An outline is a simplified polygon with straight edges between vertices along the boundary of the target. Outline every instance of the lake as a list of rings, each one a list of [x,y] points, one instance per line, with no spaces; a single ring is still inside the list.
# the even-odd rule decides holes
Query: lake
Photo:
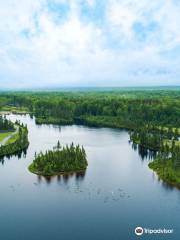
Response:
[[[151,239],[180,239],[180,190],[171,187],[158,180],[157,176],[147,167],[150,160],[150,154],[145,154],[133,148],[129,142],[129,136],[127,131],[104,128],[90,128],[76,125],[59,127],[51,125],[36,125],[35,120],[28,115],[9,115],[8,118],[14,121],[17,119],[28,125],[30,144],[26,156],[6,158],[0,163],[0,239],[7,240],[112,240]],[[73,143],[85,146],[89,166],[86,172],[77,174],[49,178],[39,177],[29,172],[27,168],[33,160],[35,152],[44,151],[47,149],[52,149],[59,139],[62,145]],[[134,230],[138,225],[147,228],[163,228],[174,229],[174,233],[170,235],[161,235],[151,236],[146,234],[141,237],[136,237]]]

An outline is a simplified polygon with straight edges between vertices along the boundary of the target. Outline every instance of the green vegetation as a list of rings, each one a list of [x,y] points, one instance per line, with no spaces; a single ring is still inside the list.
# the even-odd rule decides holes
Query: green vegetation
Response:
[[[170,158],[168,161],[162,161],[162,159],[158,159],[154,161],[150,163],[149,162],[149,167],[156,172],[161,179],[169,183],[170,184],[177,186],[179,189],[180,187],[180,168],[175,167],[174,164],[174,160],[173,162]]]
[[[177,186],[180,187],[180,143],[179,138],[180,134],[178,128],[169,128],[157,127],[154,125],[147,125],[134,130],[134,131],[130,132],[130,137],[131,141],[151,150],[155,150],[159,152],[158,153],[157,157],[153,162],[149,163],[149,167],[155,171],[156,171],[159,177],[165,181],[172,184]]]
[[[18,108],[23,108],[35,115],[37,124],[58,124],[62,125],[77,124],[81,124],[96,127],[102,127],[125,128],[131,130],[130,137],[133,142],[145,147],[159,152],[159,156],[163,154],[164,147],[168,148],[168,157],[163,164],[171,168],[170,162],[174,164],[174,159],[175,149],[172,145],[179,146],[180,128],[180,88],[176,87],[172,88],[133,88],[115,89],[111,88],[97,89],[71,89],[70,92],[66,91],[62,92],[13,92],[5,92],[0,95],[0,110],[7,106]],[[173,171],[178,173],[177,165],[173,165]],[[179,151],[177,151],[178,157],[180,160]],[[161,163],[157,160],[155,164]]]
[[[4,133],[0,133],[0,143],[2,141],[12,134],[12,132],[2,132]]]
[[[17,125],[16,128],[17,126],[17,130],[14,135],[13,133],[6,143],[6,145],[13,143],[17,141],[19,137],[19,129],[21,131]]]
[[[56,147],[55,147],[53,151],[49,150],[44,155],[41,151],[41,153],[37,155],[35,153],[35,158],[33,162],[29,167],[29,170],[33,173],[37,174],[38,175],[48,176],[57,175],[63,173],[73,172],[84,171],[86,168],[88,164],[86,159],[86,155],[85,151],[83,147],[81,149],[79,145],[75,146],[74,146],[73,142],[70,146],[66,145],[66,147],[61,148],[59,141]]]
[[[24,114],[28,112],[28,108],[24,107],[18,107],[10,105],[6,106],[1,107],[0,111],[3,112],[11,112],[17,114],[17,113],[20,114]]]
[[[170,127],[180,127],[180,88],[168,90],[166,89],[163,90],[159,89],[140,89],[136,90],[124,89],[123,90],[117,89],[109,89],[101,91],[91,90],[76,92],[36,92],[2,93],[0,96],[0,108],[7,106],[19,108],[24,108],[35,115],[37,123],[42,123],[71,124],[81,122],[84,124],[95,126],[103,126],[133,129],[142,124],[153,123],[157,126]]]
[[[7,120],[6,117],[0,116],[0,132],[13,131],[15,130],[14,125],[11,121]]]
[[[0,116],[0,144],[1,144],[9,138],[15,133],[15,128],[14,124],[10,121],[5,118],[7,117]]]
[[[158,126],[151,124],[149,124],[144,126],[142,125],[134,130],[130,132],[130,140],[135,143],[139,144],[142,146],[151,150],[158,150],[156,151],[163,149],[164,146],[168,144],[169,148],[172,146],[172,142],[173,143],[177,145],[179,144],[179,141],[178,140],[180,136],[179,129],[177,128],[167,127],[165,128],[161,127],[156,127]]]
[[[136,125],[133,123],[131,123],[128,121],[121,120],[120,118],[112,116],[84,116],[75,118],[75,123],[78,124],[86,125],[92,127],[105,127],[116,128],[133,129]]]
[[[5,145],[1,145],[0,148],[0,157],[9,156],[20,152],[26,149],[27,149],[28,145],[29,145],[28,136],[28,131],[27,126],[23,126],[25,125],[18,123],[20,122],[16,122],[17,129],[17,133],[16,133],[7,141]]]
[[[74,123],[72,119],[64,119],[62,118],[58,119],[60,118],[48,117],[49,118],[42,117],[38,117],[40,118],[36,118],[36,124],[49,124],[64,125],[72,125]]]

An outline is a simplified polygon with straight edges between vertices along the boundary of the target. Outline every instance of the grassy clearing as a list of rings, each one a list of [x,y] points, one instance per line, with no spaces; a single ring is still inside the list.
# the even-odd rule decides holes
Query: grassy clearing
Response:
[[[2,141],[11,134],[13,133],[11,132],[2,132],[4,133],[0,133],[0,143]]]
[[[9,112],[22,113],[27,113],[28,111],[28,109],[24,107],[20,107],[8,106],[3,106],[1,109],[1,111],[5,112]]]
[[[169,130],[168,129],[168,127],[163,127],[164,132],[165,131]],[[176,128],[174,127],[172,129],[175,134],[175,132]],[[179,135],[180,133],[180,128],[177,128],[178,130]],[[158,126],[159,129],[163,128],[160,126]]]
[[[18,138],[19,133],[17,132],[16,134],[12,135],[12,137],[7,141],[6,145],[10,144],[15,142]]]
[[[13,143],[17,141],[19,137],[19,130],[18,126],[16,126],[17,130],[16,129],[16,133],[13,134],[10,138],[9,140],[8,138],[8,142],[7,140],[6,145],[12,144]]]
[[[9,156],[10,156],[17,153],[21,154],[23,150],[27,149],[28,145],[29,145],[28,138],[28,131],[27,127],[19,124],[17,130],[16,128],[16,132],[13,133],[1,147],[0,145],[0,157]]]
[[[170,148],[172,145],[172,140],[165,139],[163,142],[165,144],[163,145],[168,144]],[[180,141],[175,141],[175,145],[178,146],[180,146]]]

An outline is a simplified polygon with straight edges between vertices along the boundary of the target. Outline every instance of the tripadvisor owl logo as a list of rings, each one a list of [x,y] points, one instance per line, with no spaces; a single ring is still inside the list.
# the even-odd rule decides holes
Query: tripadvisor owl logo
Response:
[[[135,234],[139,236],[143,234],[143,228],[141,227],[136,227],[135,230]]]

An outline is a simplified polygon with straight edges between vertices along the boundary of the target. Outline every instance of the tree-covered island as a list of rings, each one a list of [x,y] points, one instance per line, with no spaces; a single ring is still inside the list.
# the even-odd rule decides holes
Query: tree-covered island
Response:
[[[61,146],[58,140],[58,143],[56,147],[52,150],[47,151],[43,154],[42,152],[37,155],[38,154],[35,154],[35,158],[33,162],[29,167],[29,170],[33,173],[39,175],[45,176],[49,176],[58,175],[63,173],[78,172],[86,170],[88,163],[86,157],[86,153],[84,148],[79,146],[80,145],[74,146],[73,142],[70,146],[66,145],[65,147],[61,147]]]

